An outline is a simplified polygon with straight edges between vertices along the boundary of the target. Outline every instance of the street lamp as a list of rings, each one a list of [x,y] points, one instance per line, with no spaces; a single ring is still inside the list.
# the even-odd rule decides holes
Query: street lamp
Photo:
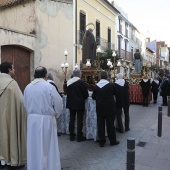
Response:
[[[76,62],[75,69],[78,69],[78,64]]]
[[[115,65],[116,59],[116,55],[115,50],[112,54],[112,57],[114,57],[114,79],[115,77],[115,69],[116,63]]]
[[[67,82],[66,78],[67,70],[69,66],[68,62],[67,61],[67,57],[68,53],[66,49],[64,52],[65,60],[66,61],[62,63],[61,66],[64,76],[65,76],[64,79],[63,89],[65,94],[66,94]]]

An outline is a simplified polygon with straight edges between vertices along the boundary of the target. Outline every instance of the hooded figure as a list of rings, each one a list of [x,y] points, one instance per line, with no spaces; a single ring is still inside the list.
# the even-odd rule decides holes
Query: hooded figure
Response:
[[[92,32],[93,31],[91,28],[87,30],[84,35],[83,40],[83,50],[82,59],[82,63],[84,64],[86,63],[86,59],[91,59],[91,62],[95,62],[94,61],[96,57],[96,44],[94,36]]]
[[[142,57],[139,50],[137,49],[134,55],[135,71],[137,73],[139,73],[141,70],[141,65]]]

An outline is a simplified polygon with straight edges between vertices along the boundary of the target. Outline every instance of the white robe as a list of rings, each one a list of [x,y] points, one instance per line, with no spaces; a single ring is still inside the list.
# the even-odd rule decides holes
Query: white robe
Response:
[[[28,85],[25,89],[24,94],[24,104],[28,113],[27,126],[27,170],[61,170],[60,159],[58,144],[57,129],[56,117],[58,118],[62,112],[63,106],[62,99],[56,90],[54,86],[47,82],[43,79],[36,79]]]

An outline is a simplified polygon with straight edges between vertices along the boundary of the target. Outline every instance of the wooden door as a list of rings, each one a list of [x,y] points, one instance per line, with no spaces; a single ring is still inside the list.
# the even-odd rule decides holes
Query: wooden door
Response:
[[[8,61],[8,62],[12,62],[15,70],[15,74],[14,78],[17,82],[22,92],[23,92],[26,86],[26,85],[30,83],[30,51],[29,51],[24,48],[17,46],[12,46],[8,45],[6,46],[2,46],[1,51],[1,62]]]

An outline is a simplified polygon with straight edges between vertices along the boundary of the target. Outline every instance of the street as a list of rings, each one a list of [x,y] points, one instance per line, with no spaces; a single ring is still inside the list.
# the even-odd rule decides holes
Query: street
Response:
[[[63,134],[62,136],[58,137],[59,141],[60,154],[62,170],[126,170],[127,139],[130,137],[135,138],[135,170],[170,170],[170,133],[169,135],[170,127],[170,117],[167,117],[167,107],[163,107],[163,116],[162,118],[163,122],[162,133],[162,137],[157,137],[158,108],[161,104],[162,99],[160,96],[157,104],[152,104],[152,101],[149,105],[149,107],[144,107],[141,105],[131,104],[130,109],[130,131],[122,134],[117,132],[117,139],[120,140],[120,144],[115,146],[110,146],[109,143],[108,138],[106,138],[107,142],[104,148],[99,147],[98,143],[93,140],[87,140],[82,142],[72,141],[69,140],[69,136]],[[139,141],[146,142],[144,147],[136,146]],[[22,170],[26,170],[26,167],[21,169]],[[10,170],[10,168],[7,169]]]

